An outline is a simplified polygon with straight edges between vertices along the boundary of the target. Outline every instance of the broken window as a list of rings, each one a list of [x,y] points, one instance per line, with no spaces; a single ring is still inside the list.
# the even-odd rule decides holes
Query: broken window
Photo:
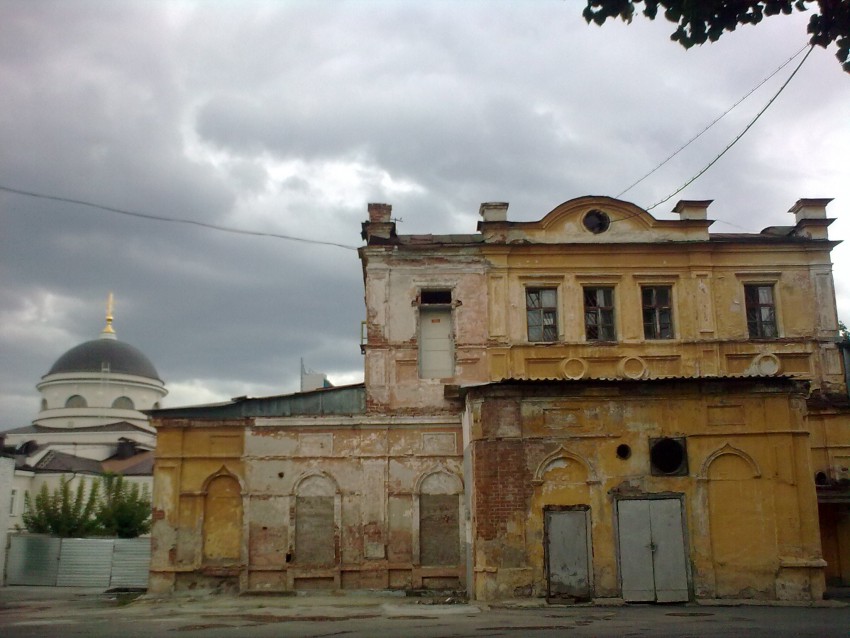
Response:
[[[557,341],[558,337],[557,304],[557,288],[526,288],[527,325],[528,342],[550,342]]]
[[[748,330],[750,338],[774,338],[778,336],[773,285],[765,284],[744,285],[746,311]]]
[[[616,333],[614,321],[614,287],[584,287],[584,304],[586,339],[590,341],[616,341]]]
[[[668,286],[646,286],[641,288],[642,299],[644,334],[646,339],[672,339],[674,335],[672,317],[672,288]]]

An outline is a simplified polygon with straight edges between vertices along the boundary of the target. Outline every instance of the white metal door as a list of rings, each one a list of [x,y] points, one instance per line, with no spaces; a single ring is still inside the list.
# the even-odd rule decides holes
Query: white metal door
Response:
[[[451,309],[434,309],[420,308],[420,378],[444,378],[454,376],[454,349],[452,337],[452,330]]]
[[[583,599],[591,597],[589,534],[588,533],[588,510],[551,510],[545,512],[545,527],[548,591],[548,598],[566,597]]]
[[[688,586],[681,504],[680,499],[636,499],[618,501],[618,519],[622,592],[624,600],[634,602],[650,601],[665,602],[688,601]]]

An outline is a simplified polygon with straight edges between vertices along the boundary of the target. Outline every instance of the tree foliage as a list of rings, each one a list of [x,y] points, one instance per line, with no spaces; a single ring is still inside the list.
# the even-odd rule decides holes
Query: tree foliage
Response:
[[[583,15],[586,20],[601,25],[609,18],[618,17],[627,22],[632,22],[638,4],[643,3],[643,14],[650,19],[655,19],[662,8],[665,19],[678,24],[670,38],[687,48],[710,41],[717,41],[726,31],[734,31],[738,25],[757,24],[765,17],[781,14],[787,15],[796,11],[806,11],[814,4],[818,10],[810,16],[807,32],[811,35],[808,42],[825,48],[834,42],[838,47],[837,58],[846,72],[850,73],[850,3],[846,0],[588,0]]]
[[[51,493],[48,489],[47,484],[43,484],[40,490],[35,497],[34,503],[30,501],[29,494],[25,493],[25,510],[23,514],[23,520],[27,530],[36,533],[44,533],[62,537],[78,537],[89,536],[96,532],[98,525],[94,517],[98,498],[99,484],[95,480],[87,494],[85,481],[80,480],[73,495],[70,483],[63,475],[59,486]]]
[[[151,502],[147,488],[140,489],[140,485],[126,483],[123,476],[112,474],[105,474],[103,478],[104,493],[97,511],[96,518],[101,532],[106,535],[122,538],[133,538],[150,531]]]
[[[25,493],[25,509],[22,519],[26,528],[29,532],[49,534],[65,538],[96,536],[117,536],[121,538],[134,538],[150,531],[151,502],[147,488],[140,489],[139,485],[126,483],[121,475],[105,474],[102,480],[104,489],[101,495],[101,480],[94,480],[87,485],[82,479],[72,493],[70,481],[60,476],[60,485],[51,492],[45,483],[33,499]]]

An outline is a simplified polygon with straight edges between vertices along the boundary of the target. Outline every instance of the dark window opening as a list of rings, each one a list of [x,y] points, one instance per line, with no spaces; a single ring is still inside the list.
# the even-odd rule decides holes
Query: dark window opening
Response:
[[[646,339],[672,339],[674,335],[672,316],[672,290],[670,286],[641,287],[642,298],[644,333]]]
[[[594,210],[586,214],[583,219],[582,222],[585,228],[593,234],[600,234],[606,231],[610,225],[610,218],[605,212]]]
[[[651,474],[657,476],[686,476],[688,472],[687,456],[684,438],[673,438],[665,437],[663,438],[650,440],[650,452]]]
[[[586,336],[587,341],[616,341],[616,332],[614,322],[614,289],[610,287],[585,287],[584,292],[584,305]]]
[[[631,457],[631,449],[629,445],[625,444],[618,445],[616,450],[616,454],[619,459],[625,460]]]
[[[750,338],[774,338],[778,336],[775,307],[774,290],[772,285],[745,285],[745,301],[748,330]]]
[[[557,306],[557,288],[527,288],[526,296],[528,342],[550,342],[557,341],[558,337]]]
[[[438,304],[447,305],[452,303],[452,291],[449,289],[423,289],[420,293],[420,304],[425,305],[429,305]]]

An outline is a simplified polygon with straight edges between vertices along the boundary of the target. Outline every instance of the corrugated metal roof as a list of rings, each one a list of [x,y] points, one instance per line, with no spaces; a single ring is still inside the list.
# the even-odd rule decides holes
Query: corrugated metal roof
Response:
[[[275,417],[361,414],[365,412],[365,385],[361,383],[352,385],[318,389],[313,391],[257,398],[239,397],[225,403],[151,410],[146,412],[155,418],[233,419],[257,417]]]

